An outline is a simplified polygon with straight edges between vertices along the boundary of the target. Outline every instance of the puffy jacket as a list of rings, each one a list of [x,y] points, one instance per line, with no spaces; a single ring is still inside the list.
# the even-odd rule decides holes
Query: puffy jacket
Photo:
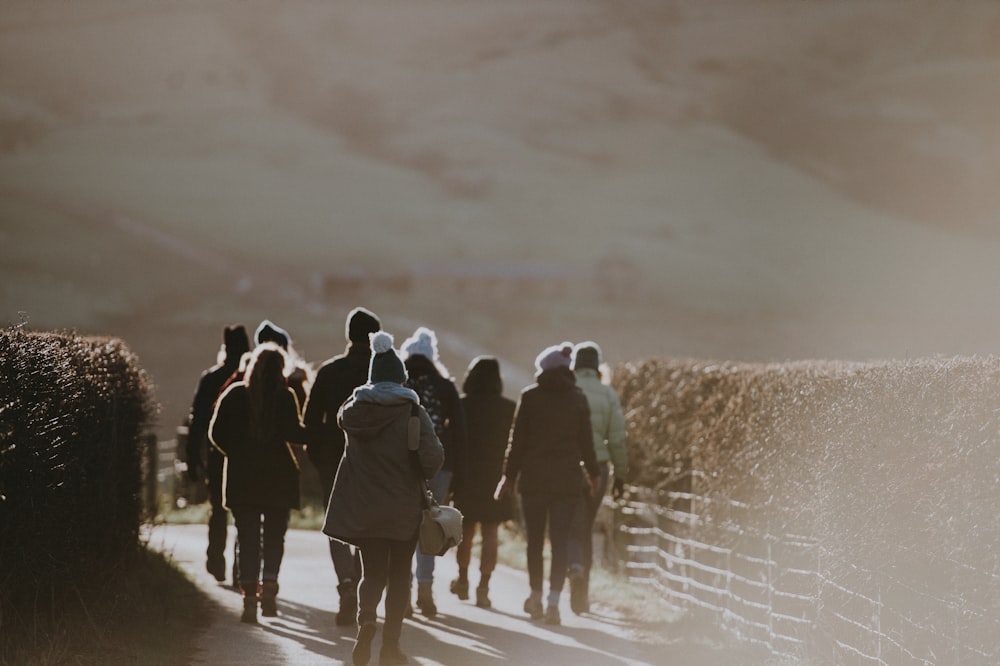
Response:
[[[522,391],[516,410],[510,442],[505,463],[505,474],[510,482],[517,481],[520,493],[525,494],[568,496],[582,494],[583,478],[580,467],[581,461],[590,475],[598,475],[598,468],[592,438],[589,408],[586,397],[576,385],[573,373],[567,368],[556,368],[540,372],[536,383]]]
[[[593,443],[597,461],[602,463],[610,460],[613,464],[615,477],[623,481],[627,481],[628,463],[626,445],[626,431],[624,418],[619,398],[613,387],[602,382],[597,371],[589,368],[579,368],[575,371],[577,384],[586,396],[590,409]]]

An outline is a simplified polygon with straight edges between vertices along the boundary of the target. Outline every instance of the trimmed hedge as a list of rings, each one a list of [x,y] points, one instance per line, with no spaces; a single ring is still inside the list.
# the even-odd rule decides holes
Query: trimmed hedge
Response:
[[[858,363],[808,362],[757,364],[677,359],[652,359],[616,366],[613,379],[626,413],[633,483],[656,493],[694,469],[693,493],[708,500],[698,503],[701,537],[713,539],[712,525],[731,524],[765,535],[799,534],[819,541],[825,554],[824,571],[836,580],[860,569],[887,575],[925,594],[982,612],[1000,611],[1000,414],[1000,359],[971,357]],[[748,507],[734,506],[728,499],[744,502]]]
[[[142,507],[141,436],[154,410],[150,381],[124,343],[114,338],[87,338],[72,334],[32,333],[17,329],[0,332],[0,590],[0,633],[9,635],[22,623],[36,622],[44,611],[53,618],[61,601],[79,596],[83,590],[97,586],[138,551]]]

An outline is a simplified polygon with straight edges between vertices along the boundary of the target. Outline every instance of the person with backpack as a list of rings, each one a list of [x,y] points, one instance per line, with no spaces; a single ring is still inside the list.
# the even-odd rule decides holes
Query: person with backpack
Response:
[[[421,325],[401,346],[408,375],[406,386],[415,391],[433,423],[436,435],[443,445],[445,456],[441,470],[429,482],[430,489],[436,501],[440,504],[447,503],[450,492],[463,481],[461,475],[466,444],[466,426],[464,414],[458,391],[446,368],[440,361],[436,333]],[[418,545],[416,553],[416,572],[417,590],[416,605],[423,615],[430,617],[436,616],[437,608],[433,595],[433,578],[435,566],[435,554],[422,553]]]

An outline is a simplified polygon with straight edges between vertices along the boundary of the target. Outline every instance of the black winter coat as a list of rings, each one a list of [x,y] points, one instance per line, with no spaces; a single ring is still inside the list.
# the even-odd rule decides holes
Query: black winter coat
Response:
[[[573,373],[567,368],[557,368],[544,371],[538,375],[536,383],[523,390],[517,407],[505,464],[505,473],[510,482],[519,482],[519,491],[525,495],[544,495],[567,496],[581,495],[584,481],[580,467],[581,461],[590,475],[597,475],[599,471],[593,446],[589,408],[586,397],[576,385]]]
[[[226,457],[224,495],[226,508],[292,509],[300,506],[299,483],[299,468],[289,442],[305,442],[306,431],[301,422],[297,398],[291,387],[278,392],[276,404],[277,434],[268,438],[263,438],[251,429],[251,408],[249,388],[244,382],[235,382],[229,386],[219,399],[210,427],[210,436],[213,443]]]
[[[223,456],[209,441],[208,433],[216,402],[226,384],[238,369],[239,356],[232,360],[227,356],[225,362],[214,366],[205,371],[200,377],[192,403],[189,419],[188,437],[186,450],[188,467],[192,476],[197,476],[202,470],[203,463],[207,461],[207,475],[211,478],[221,479],[223,464]]]
[[[504,459],[515,409],[515,402],[497,393],[470,393],[461,398],[466,420],[468,438],[461,475],[456,483],[455,504],[463,513],[465,519],[474,522],[500,522],[512,519],[514,514],[510,495],[499,502],[493,499],[494,492],[503,472]]]
[[[307,454],[321,475],[332,483],[345,448],[345,434],[336,421],[341,406],[352,396],[354,390],[367,382],[371,351],[369,347],[351,343],[344,354],[335,357],[325,362],[318,371],[305,406],[303,420],[313,435],[306,449]]]

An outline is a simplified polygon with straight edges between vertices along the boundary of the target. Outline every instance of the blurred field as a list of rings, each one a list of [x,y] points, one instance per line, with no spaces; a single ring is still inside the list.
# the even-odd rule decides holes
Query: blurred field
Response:
[[[661,355],[752,360],[811,358],[860,359],[993,352],[1000,316],[994,288],[1000,278],[1000,193],[993,185],[1000,155],[995,119],[1000,9],[984,3],[942,8],[932,3],[744,1],[480,3],[352,3],[187,1],[141,6],[100,0],[74,5],[49,1],[7,3],[0,19],[0,319],[40,329],[69,328],[124,337],[157,382],[163,437],[182,419],[200,371],[213,362],[224,323],[271,318],[290,330],[300,353],[315,363],[343,349],[342,318],[356,303],[371,306],[400,341],[420,323],[439,330],[445,362],[459,376],[475,353],[496,353],[504,360],[511,395],[530,379],[531,361],[542,347],[564,339],[597,339],[612,362]]]

